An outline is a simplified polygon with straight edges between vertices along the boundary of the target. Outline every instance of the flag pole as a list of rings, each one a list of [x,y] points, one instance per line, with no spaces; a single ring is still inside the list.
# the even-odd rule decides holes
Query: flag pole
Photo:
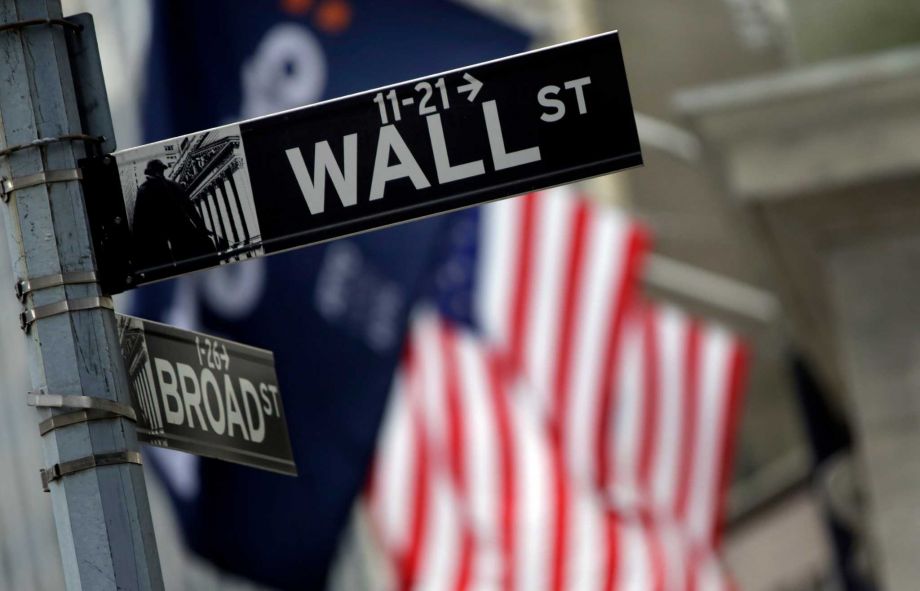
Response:
[[[0,167],[0,198],[13,267],[23,307],[21,334],[8,336],[23,339],[27,346],[32,392],[4,392],[38,408],[45,464],[35,486],[43,484],[50,494],[67,589],[124,589],[157,590],[163,586],[126,379],[111,303],[94,280],[96,272],[78,161],[94,140],[82,132],[64,30],[80,27],[62,19],[60,0],[0,0]]]

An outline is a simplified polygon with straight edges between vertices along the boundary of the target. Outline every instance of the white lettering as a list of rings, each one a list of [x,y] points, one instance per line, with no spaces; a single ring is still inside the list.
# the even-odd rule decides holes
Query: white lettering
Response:
[[[233,389],[229,382],[225,380],[227,408],[228,428],[228,436],[235,436],[233,428],[235,424],[239,427],[244,439],[249,441],[249,436],[241,414],[239,402]]]
[[[177,388],[177,381],[175,373],[170,362],[160,358],[154,358],[154,364],[156,369],[159,388],[162,395],[163,403],[167,422],[176,425],[184,424],[184,410],[181,398]],[[172,407],[173,402],[175,403],[175,411]]]
[[[249,429],[251,440],[256,443],[261,443],[265,437],[266,425],[265,420],[262,414],[258,396],[255,386],[248,380],[244,378],[239,378],[240,390],[243,395],[243,406],[245,411],[247,424]],[[254,414],[258,417],[257,426],[253,423],[253,417]],[[230,389],[229,376],[226,379],[228,389]],[[253,404],[249,404],[251,399]]]
[[[272,416],[272,403],[269,397],[268,385],[264,383],[260,383],[259,389],[262,402],[262,408],[264,413],[269,416]]]
[[[346,207],[355,205],[357,201],[357,133],[344,136],[344,174],[327,141],[322,141],[315,144],[314,151],[314,173],[311,177],[299,148],[290,148],[285,152],[311,214],[315,215],[324,212],[325,192],[325,180],[328,175],[338,194],[342,205]]]
[[[580,114],[584,114],[587,112],[585,100],[583,92],[583,87],[591,83],[590,76],[568,81],[564,83],[565,89],[575,89],[579,112]]]
[[[490,100],[482,103],[493,162],[496,170],[501,170],[534,162],[541,159],[539,147],[535,146],[514,152],[506,152],[502,130],[495,100]]]
[[[201,409],[202,400],[198,378],[192,367],[186,364],[178,363],[176,365],[179,380],[180,390],[182,394],[189,428],[195,428],[194,416],[197,415],[202,430],[209,431]],[[191,412],[194,408],[195,415]]]
[[[210,369],[203,369],[201,375],[202,394],[206,413],[211,426],[215,433],[219,435],[223,435],[226,429],[226,421],[224,407],[224,402],[216,379],[213,373]],[[213,401],[215,401],[219,412],[215,414]],[[214,395],[209,397],[209,391]]]
[[[546,122],[554,122],[560,120],[565,114],[565,105],[563,101],[550,97],[555,97],[561,90],[558,86],[550,85],[540,89],[538,93],[538,101],[540,105],[552,109],[556,109],[554,113],[546,112],[540,115],[540,119]]]
[[[445,183],[484,174],[485,168],[482,160],[478,160],[456,165],[450,164],[442,122],[439,114],[434,114],[426,117],[439,183]]]
[[[406,177],[410,178],[416,190],[431,187],[429,183],[404,140],[394,125],[386,125],[380,129],[370,192],[370,200],[375,200],[383,197],[386,183],[393,180]],[[399,164],[389,165],[389,157],[391,150],[395,155]]]
[[[279,391],[278,387],[273,385],[269,385],[268,388],[271,393],[272,394],[275,408],[275,412],[276,416],[281,417],[280,405],[278,400],[279,398]]]

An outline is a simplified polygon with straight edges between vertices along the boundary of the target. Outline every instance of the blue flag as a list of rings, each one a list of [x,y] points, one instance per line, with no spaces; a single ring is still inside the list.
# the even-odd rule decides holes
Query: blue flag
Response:
[[[296,479],[213,460],[186,457],[157,458],[176,501],[184,534],[192,549],[224,569],[285,590],[322,588],[353,502],[364,481],[393,374],[400,355],[407,313],[426,288],[443,248],[447,218],[443,216],[263,259],[257,259],[139,289],[133,308],[136,314],[200,329],[274,351],[294,454],[301,475]],[[156,2],[144,108],[145,135],[152,141],[511,54],[524,50],[530,41],[523,32],[446,0],[268,0],[240,2],[164,0]]]

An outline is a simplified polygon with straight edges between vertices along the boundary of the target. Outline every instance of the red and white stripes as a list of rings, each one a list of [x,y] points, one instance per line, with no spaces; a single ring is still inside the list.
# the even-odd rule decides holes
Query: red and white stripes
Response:
[[[674,307],[637,302],[630,309],[624,328],[614,391],[616,399],[610,430],[606,431],[608,455],[606,490],[615,506],[642,507],[652,515],[663,517],[678,524],[695,543],[717,546],[722,499],[731,462],[731,452],[741,393],[741,380],[745,367],[744,345],[723,328],[692,319]]]
[[[474,315],[484,331],[476,334],[449,324],[429,310],[416,313],[383,429],[366,501],[376,534],[402,589],[518,589],[522,590],[617,589],[721,589],[728,585],[714,552],[743,369],[741,345],[724,330],[691,320],[676,309],[640,303],[634,296],[635,279],[645,242],[642,232],[622,217],[558,189],[484,207]]]
[[[601,208],[575,196],[569,187],[561,187],[546,192],[500,202],[483,208],[480,270],[476,284],[475,316],[487,342],[499,350],[513,370],[529,384],[563,449],[563,459],[579,476],[601,483],[606,475],[601,433],[607,430],[608,412],[596,412],[610,406],[611,370],[616,360],[624,314],[633,298],[637,274],[646,246],[645,235],[638,226],[611,209]]]
[[[710,545],[693,540],[679,522],[647,509],[642,500],[614,502],[592,483],[558,470],[556,444],[528,388],[507,373],[497,354],[484,348],[476,337],[447,325],[433,313],[419,315],[414,321],[406,358],[384,426],[374,477],[367,499],[376,533],[387,553],[401,589],[722,589],[727,585]],[[627,461],[617,462],[616,475]]]

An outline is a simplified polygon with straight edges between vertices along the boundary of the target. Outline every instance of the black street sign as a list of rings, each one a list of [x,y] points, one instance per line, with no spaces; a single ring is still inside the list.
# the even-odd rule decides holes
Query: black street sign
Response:
[[[136,410],[138,439],[151,445],[193,453],[296,476],[297,472],[292,453],[272,353],[230,341],[124,315],[117,314],[119,337],[127,371],[133,406]]]
[[[87,163],[83,172],[102,205],[88,204],[100,263],[112,292],[185,272],[294,248],[639,165],[642,160],[618,36],[615,32],[439,74],[310,106],[114,153],[103,163]]]

